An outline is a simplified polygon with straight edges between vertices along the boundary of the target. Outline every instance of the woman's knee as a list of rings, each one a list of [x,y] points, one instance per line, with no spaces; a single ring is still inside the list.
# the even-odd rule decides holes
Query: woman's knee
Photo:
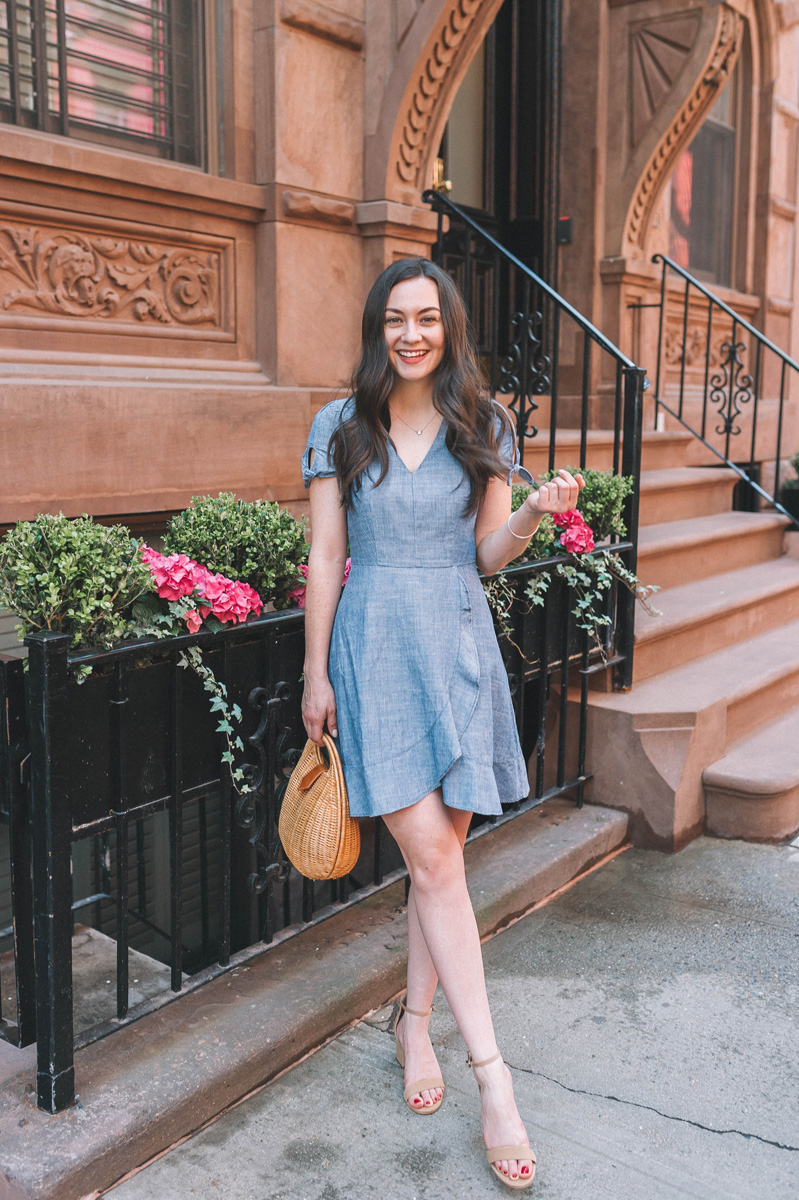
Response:
[[[416,848],[414,853],[410,855],[407,863],[412,885],[418,894],[439,892],[461,884],[465,877],[463,852],[456,838],[449,838],[444,841],[431,841],[424,845]]]

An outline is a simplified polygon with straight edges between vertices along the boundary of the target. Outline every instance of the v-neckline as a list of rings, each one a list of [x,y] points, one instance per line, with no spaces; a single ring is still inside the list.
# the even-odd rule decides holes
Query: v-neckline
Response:
[[[445,423],[443,416],[434,438],[424,456],[417,466],[412,470],[406,464],[389,434],[388,438],[389,444],[393,450],[398,460],[409,475],[415,475],[425,463],[430,455],[438,440]]]

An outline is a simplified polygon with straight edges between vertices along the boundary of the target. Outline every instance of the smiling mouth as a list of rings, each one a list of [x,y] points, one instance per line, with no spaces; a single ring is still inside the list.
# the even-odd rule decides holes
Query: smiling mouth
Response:
[[[398,356],[404,360],[410,362],[418,361],[428,353],[428,350],[409,351],[407,350],[397,350]]]

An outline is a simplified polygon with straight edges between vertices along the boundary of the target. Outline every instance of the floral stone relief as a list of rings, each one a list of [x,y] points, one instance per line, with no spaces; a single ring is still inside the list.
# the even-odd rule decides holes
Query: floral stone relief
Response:
[[[219,297],[221,254],[214,250],[154,244],[60,229],[48,229],[4,223],[0,225],[0,295],[4,311],[37,311],[64,317],[81,317],[167,325],[222,328]]]

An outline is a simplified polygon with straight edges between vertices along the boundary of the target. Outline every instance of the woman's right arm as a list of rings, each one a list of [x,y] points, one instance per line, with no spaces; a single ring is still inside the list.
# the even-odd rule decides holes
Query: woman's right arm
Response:
[[[309,738],[321,745],[325,723],[331,735],[337,736],[336,708],[335,696],[328,675],[328,654],[335,613],[340,598],[347,553],[347,529],[346,512],[341,503],[337,479],[333,477],[317,477],[310,482],[311,545],[305,596],[305,638],[304,687],[302,705],[303,719]]]

